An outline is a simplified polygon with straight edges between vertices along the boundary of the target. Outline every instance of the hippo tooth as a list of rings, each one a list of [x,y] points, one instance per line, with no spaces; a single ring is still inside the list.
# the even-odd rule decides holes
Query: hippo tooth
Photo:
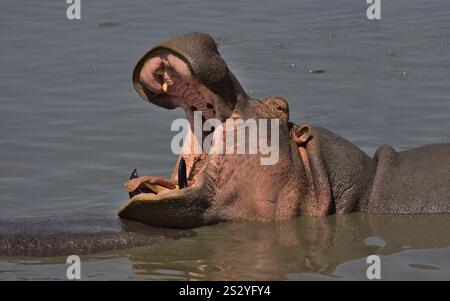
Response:
[[[129,179],[131,180],[139,177],[136,169],[134,169]],[[135,192],[134,190],[133,192],[129,192],[129,197],[130,199],[139,193]]]
[[[168,88],[168,84],[167,83],[163,83],[162,88],[165,94],[166,92],[167,94]]]
[[[179,189],[182,189],[188,186],[186,168],[186,163],[183,157],[182,159],[181,157],[178,169],[178,183]]]

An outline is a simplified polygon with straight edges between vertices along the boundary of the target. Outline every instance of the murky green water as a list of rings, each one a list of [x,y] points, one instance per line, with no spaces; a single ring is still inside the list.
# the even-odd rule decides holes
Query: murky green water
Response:
[[[182,111],[166,111],[141,101],[131,86],[130,75],[134,63],[149,46],[173,34],[194,30],[210,32],[219,42],[222,55],[248,92],[258,97],[281,94],[290,102],[291,120],[323,126],[348,139],[371,155],[380,144],[389,144],[400,150],[425,144],[450,141],[450,2],[443,0],[382,1],[382,21],[368,21],[365,16],[366,1],[214,1],[206,0],[186,2],[164,1],[157,3],[142,0],[120,1],[82,1],[82,21],[66,20],[66,1],[6,1],[0,2],[0,218],[47,216],[86,216],[115,217],[116,209],[128,198],[121,185],[135,166],[142,174],[169,175],[176,157],[170,150],[170,125],[173,120],[184,115]],[[450,279],[449,216],[367,216],[352,214],[344,217],[307,218],[272,224],[243,223],[219,225],[197,229],[198,236],[154,246],[83,257],[82,279],[366,279],[366,256],[380,253],[382,262],[382,279]],[[65,258],[32,259],[0,258],[0,279],[65,279]],[[321,74],[309,73],[309,69],[326,70]]]

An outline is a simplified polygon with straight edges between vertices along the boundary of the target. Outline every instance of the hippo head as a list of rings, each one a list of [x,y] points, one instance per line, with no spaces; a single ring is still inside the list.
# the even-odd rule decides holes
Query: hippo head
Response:
[[[243,154],[236,151],[240,142],[236,142],[235,152],[206,152],[194,153],[191,148],[182,152],[170,180],[154,177],[137,177],[127,182],[126,187],[130,194],[130,200],[119,209],[119,216],[140,221],[155,226],[179,228],[191,228],[216,222],[245,219],[267,221],[290,218],[299,214],[324,210],[309,200],[317,198],[312,179],[316,163],[301,156],[302,146],[312,139],[312,129],[307,125],[298,126],[289,122],[289,111],[287,102],[282,97],[270,97],[264,100],[250,99],[220,56],[215,42],[209,35],[202,33],[190,33],[167,40],[150,50],[138,63],[133,72],[134,87],[141,97],[158,106],[169,109],[182,107],[192,128],[187,135],[189,141],[198,142],[202,145],[208,137],[212,137],[212,150],[221,144],[225,149],[227,133],[236,133],[238,126],[248,127],[244,132],[248,138],[253,134],[258,135],[256,151],[250,152],[250,140],[245,138]],[[216,120],[220,123],[196,136],[193,131],[195,116],[199,111],[202,115],[201,124]],[[268,154],[261,148],[263,144],[273,150],[276,154]],[[244,122],[232,127],[228,124],[230,120]],[[268,165],[267,160],[269,155],[274,159]]]

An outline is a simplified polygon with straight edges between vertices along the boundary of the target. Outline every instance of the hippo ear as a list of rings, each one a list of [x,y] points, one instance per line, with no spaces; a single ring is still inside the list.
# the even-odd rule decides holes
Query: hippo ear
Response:
[[[297,125],[293,127],[293,138],[298,146],[300,156],[303,163],[309,194],[312,196],[308,205],[308,213],[312,215],[321,216],[331,213],[333,204],[332,194],[330,181],[322,153],[319,134],[316,130],[315,132],[309,125],[305,124],[300,126]]]
[[[296,125],[294,127],[294,137],[295,141],[298,145],[302,144],[306,142],[310,139],[311,135],[311,127],[307,124],[300,125],[302,126]]]

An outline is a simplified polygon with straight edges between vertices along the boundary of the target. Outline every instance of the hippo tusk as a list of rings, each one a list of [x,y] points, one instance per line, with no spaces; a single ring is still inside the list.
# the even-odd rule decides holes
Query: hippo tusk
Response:
[[[139,177],[136,169],[134,169],[130,177],[130,180],[134,179]],[[134,192],[129,192],[129,197],[130,199],[139,193],[132,191]]]
[[[184,158],[181,158],[180,161],[178,169],[178,183],[179,189],[182,189],[188,186],[186,168],[186,164]]]

